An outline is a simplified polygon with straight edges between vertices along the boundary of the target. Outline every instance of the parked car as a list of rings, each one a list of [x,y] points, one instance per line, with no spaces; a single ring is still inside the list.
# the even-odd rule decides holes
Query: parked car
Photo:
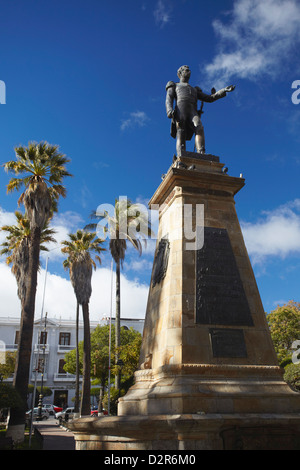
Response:
[[[41,411],[41,419],[44,420],[49,418],[49,413],[47,409],[43,407]],[[36,406],[33,410],[33,420],[36,420],[39,416],[39,408],[37,407]],[[26,414],[26,420],[28,420],[31,418],[32,410],[29,410]]]
[[[74,411],[74,407],[68,407],[66,409],[55,414],[55,418],[59,420],[59,424],[60,423],[63,421],[68,421],[68,420],[73,418]]]
[[[92,409],[91,412],[91,416],[98,417],[98,409]],[[102,415],[108,415],[108,411],[106,410],[102,410]]]
[[[53,406],[55,413],[57,413],[63,411],[63,408],[59,406],[53,405]]]
[[[49,415],[55,415],[55,413],[59,411],[62,411],[62,408],[57,409],[54,405],[50,404],[43,404],[43,406],[49,413]],[[56,409],[58,410],[56,412]]]

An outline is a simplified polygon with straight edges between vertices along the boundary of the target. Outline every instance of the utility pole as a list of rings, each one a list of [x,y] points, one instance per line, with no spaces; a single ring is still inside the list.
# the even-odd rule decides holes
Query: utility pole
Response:
[[[45,318],[44,328],[43,333],[44,331],[42,347],[43,353],[41,367],[41,388],[39,397],[38,410],[38,419],[40,420],[42,419],[42,415],[43,395],[43,387],[45,368],[45,361],[46,355],[45,357],[46,343],[46,337],[47,317],[47,313],[46,311]]]

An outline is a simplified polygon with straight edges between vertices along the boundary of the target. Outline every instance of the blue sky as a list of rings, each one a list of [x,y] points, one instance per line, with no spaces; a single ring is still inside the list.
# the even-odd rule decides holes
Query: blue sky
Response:
[[[130,0],[124,1],[80,0],[13,0],[1,3],[0,58],[0,78],[6,85],[6,104],[0,104],[0,142],[1,164],[13,158],[15,146],[43,140],[60,145],[60,150],[71,159],[69,170],[74,176],[66,180],[67,198],[60,201],[58,215],[53,222],[60,240],[89,222],[89,213],[100,204],[111,203],[121,195],[143,203],[150,199],[171,163],[176,143],[169,135],[170,123],[165,112],[165,85],[170,80],[177,81],[176,71],[181,64],[188,64],[192,72],[190,83],[201,87],[205,92],[234,83],[237,89],[224,99],[212,104],[205,104],[203,119],[207,152],[218,155],[233,177],[243,173],[247,184],[236,197],[236,207],[266,312],[291,299],[299,301],[300,255],[300,206],[299,183],[300,159],[300,105],[292,103],[293,82],[300,79],[300,3],[295,0]],[[123,316],[144,317],[153,256],[153,242],[149,244],[141,258],[129,247],[123,272]],[[75,305],[67,274],[62,270],[60,250],[52,250],[49,256],[45,308],[51,316],[71,316]],[[110,256],[105,254],[102,266],[94,276],[91,309],[92,319],[99,318],[109,310]],[[2,259],[0,263],[1,299],[0,316],[19,316],[19,305],[15,298],[15,282]],[[7,174],[2,170],[0,174],[0,224],[13,223],[13,213],[17,206],[18,194],[6,195]],[[40,309],[45,270],[41,269],[37,298],[37,316]],[[188,149],[193,151],[193,143],[188,143]]]

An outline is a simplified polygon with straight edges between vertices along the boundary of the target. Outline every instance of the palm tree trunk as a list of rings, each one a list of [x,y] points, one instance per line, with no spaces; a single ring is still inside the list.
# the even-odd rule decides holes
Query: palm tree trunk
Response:
[[[11,408],[9,422],[7,432],[7,436],[11,436],[15,443],[24,441],[25,419],[25,414],[27,410],[27,400],[32,344],[33,329],[35,308],[35,302],[37,283],[37,276],[39,264],[40,240],[41,231],[37,226],[33,231],[29,251],[29,264],[26,284],[26,292],[24,302],[22,302],[22,307],[20,331],[20,335],[15,369],[14,386],[22,398],[23,404],[22,408]]]
[[[90,415],[90,370],[91,366],[90,347],[90,333],[89,310],[89,306],[88,302],[82,304],[83,317],[84,327],[84,334],[83,357],[83,378],[81,400],[81,416]]]
[[[79,350],[78,346],[79,342],[79,304],[77,301],[76,318],[76,375],[75,392],[74,413],[79,413]]]
[[[115,361],[117,364],[119,357],[119,352],[118,350],[120,346],[120,261],[119,259],[116,263],[116,305],[115,326],[115,347],[116,351],[115,356]],[[119,377],[119,373],[117,373],[115,377],[115,389],[119,389],[120,384]]]

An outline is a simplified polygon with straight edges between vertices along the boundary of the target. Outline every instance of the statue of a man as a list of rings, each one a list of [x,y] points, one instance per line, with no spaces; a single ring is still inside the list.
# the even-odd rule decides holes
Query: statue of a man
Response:
[[[205,139],[203,126],[200,117],[203,110],[197,111],[197,101],[208,102],[213,102],[226,96],[226,93],[234,90],[235,86],[231,85],[217,92],[213,89],[211,95],[204,94],[199,87],[193,87],[188,83],[190,78],[191,72],[187,65],[182,65],[177,72],[180,82],[176,83],[169,81],[166,86],[167,95],[166,98],[166,108],[167,116],[172,119],[171,132],[171,136],[177,138],[176,145],[177,154],[180,155],[180,151],[186,148],[186,140],[190,140],[195,133],[195,145],[197,153],[205,153]],[[173,109],[174,100],[176,104]]]

